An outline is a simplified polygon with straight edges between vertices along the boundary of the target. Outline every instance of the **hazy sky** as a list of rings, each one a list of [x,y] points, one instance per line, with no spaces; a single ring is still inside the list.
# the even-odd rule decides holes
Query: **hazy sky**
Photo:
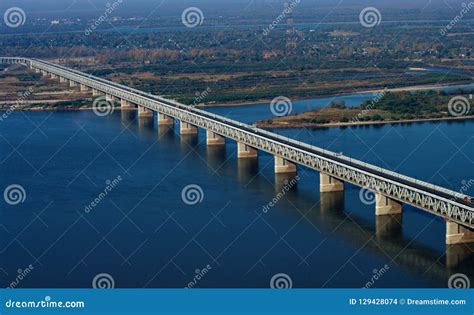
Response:
[[[198,7],[204,11],[210,16],[220,15],[229,16],[233,14],[242,15],[247,11],[259,13],[274,13],[271,9],[279,11],[285,1],[291,2],[296,0],[122,0],[123,2],[117,10],[115,14],[125,16],[138,15],[145,16],[151,12],[156,16],[180,15],[185,8],[192,6]],[[406,9],[414,8],[425,11],[440,9],[450,11],[450,6],[457,11],[461,4],[470,0],[300,0],[299,10],[306,10],[305,13],[323,14],[325,12],[331,12],[332,18],[346,9],[360,10],[368,6],[372,6],[382,9],[386,7]],[[63,17],[80,17],[89,15],[93,16],[105,9],[107,3],[111,3],[118,0],[0,0],[0,10],[5,10],[11,7],[20,7],[31,17],[40,18]],[[299,14],[296,9],[295,15]]]
[[[123,0],[126,3],[137,7],[142,6],[155,6],[162,3],[168,7],[181,7],[184,5],[195,5],[195,6],[212,4],[222,6],[229,6],[247,4],[252,4],[256,5],[263,4],[276,4],[285,2],[285,0]],[[116,0],[1,0],[0,6],[25,6],[33,8],[53,8],[60,9],[70,7],[74,7],[81,8],[95,6],[101,6],[108,2],[112,2]],[[405,7],[409,6],[442,5],[445,3],[458,3],[467,2],[467,0],[342,0],[341,6],[367,5],[382,6]],[[323,5],[334,5],[338,4],[340,0],[301,0],[301,3],[311,3]],[[290,2],[292,0],[286,0]]]

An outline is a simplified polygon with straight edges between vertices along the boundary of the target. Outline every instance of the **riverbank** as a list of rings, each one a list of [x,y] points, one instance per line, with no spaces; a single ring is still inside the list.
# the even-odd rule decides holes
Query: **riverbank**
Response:
[[[424,122],[448,120],[455,120],[472,119],[474,115],[474,108],[471,108],[469,99],[472,92],[465,91],[461,94],[457,91],[448,91],[444,93],[439,93],[432,91],[426,92],[420,91],[414,92],[404,91],[380,93],[380,97],[367,100],[358,106],[351,106],[347,107],[344,101],[333,101],[328,105],[321,108],[313,109],[298,113],[258,120],[257,126],[265,128],[311,128],[341,126],[374,125]]]
[[[466,86],[472,86],[474,89],[474,83],[467,83],[465,84],[426,85],[419,85],[396,88],[382,89],[372,89],[352,92],[338,93],[319,95],[316,99],[322,98],[339,97],[351,95],[376,94],[383,92],[405,92],[422,91],[437,90],[449,88],[457,88],[461,89]],[[22,110],[27,111],[31,110],[38,111],[61,111],[88,110],[92,110],[93,106],[75,107],[65,107],[51,106],[58,103],[69,101],[61,99],[62,100],[37,100],[25,101],[25,103],[30,103],[29,106],[18,107],[14,110]],[[205,109],[205,108],[220,107],[251,106],[260,105],[264,105],[268,106],[272,101],[271,99],[262,99],[255,101],[235,101],[215,103],[205,103],[196,105],[195,107]],[[10,101],[1,101],[0,104],[4,106],[2,109],[0,106],[0,111],[6,111],[17,102],[15,99]],[[292,97],[290,101],[309,100],[305,97]],[[116,108],[120,111],[120,105]],[[38,106],[34,106],[37,104],[42,104]]]
[[[393,124],[406,124],[427,122],[448,121],[453,121],[474,120],[474,116],[463,116],[461,117],[454,117],[432,118],[408,119],[399,120],[377,121],[370,121],[348,122],[334,122],[323,124],[306,123],[292,124],[268,124],[261,122],[257,122],[257,127],[261,128],[272,129],[282,129],[305,128],[318,128],[341,127],[364,126],[380,125]]]
[[[474,89],[474,83],[469,83],[473,81],[468,81],[464,84],[455,83],[457,84],[431,85],[418,85],[396,88],[390,88],[386,89],[382,88],[378,89],[371,89],[367,90],[338,93],[321,94],[313,98],[321,98],[338,97],[351,95],[358,94],[358,95],[365,94],[375,94],[383,92],[406,92],[421,91],[438,90],[448,88],[455,88],[459,87],[461,90],[463,86],[472,86]],[[229,102],[224,102],[217,104],[213,103],[211,104],[207,103],[196,105],[196,107],[206,107],[229,106],[246,106],[263,105],[267,105],[271,103],[273,99],[262,99],[255,101],[247,101],[237,102],[233,101]],[[290,99],[293,101],[303,100],[307,100],[307,97],[291,97]]]

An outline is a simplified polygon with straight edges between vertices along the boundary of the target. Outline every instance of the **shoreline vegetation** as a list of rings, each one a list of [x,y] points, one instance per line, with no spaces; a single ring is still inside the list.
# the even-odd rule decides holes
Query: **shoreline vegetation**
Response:
[[[304,128],[338,127],[369,125],[394,124],[439,121],[453,121],[474,119],[474,110],[471,106],[472,91],[457,90],[448,92],[436,91],[427,91],[381,92],[371,100],[365,102],[357,107],[346,107],[343,101],[333,102],[327,107],[281,117],[257,121],[256,126],[263,128]]]
[[[89,110],[94,109],[89,105],[94,98],[88,98],[80,101],[74,100],[37,100],[39,101],[31,100],[32,101],[25,100],[16,106],[18,110],[23,110],[27,111],[31,110],[42,111],[60,111]],[[373,94],[385,92],[398,92],[435,91],[445,88],[454,88],[458,86],[469,85],[470,81],[464,84],[455,83],[449,84],[441,84],[435,85],[431,84],[427,85],[416,85],[396,88],[378,89],[370,89],[359,91],[353,91],[345,93],[331,93],[318,96],[314,99],[336,97],[359,94]],[[259,99],[261,100],[249,101],[237,101],[201,103],[195,105],[195,107],[202,108],[211,107],[234,106],[242,106],[269,105],[273,99]],[[0,101],[0,111],[5,111],[10,108],[7,107],[15,105],[18,100],[12,100],[8,101]],[[314,98],[298,97],[292,97],[291,101],[300,100],[309,100]]]
[[[300,97],[292,97],[291,99],[292,101],[299,100],[305,100],[325,98],[334,97],[339,97],[351,95],[362,94],[375,94],[383,92],[405,92],[428,91],[436,91],[445,88],[454,88],[465,85],[470,85],[472,81],[466,81],[466,83],[464,84],[455,83],[451,84],[433,85],[416,85],[404,87],[382,89],[384,88],[376,89],[371,89],[359,91],[354,91],[343,93],[335,93],[323,94],[317,97],[312,98]],[[272,99],[263,99],[255,101],[243,101],[239,102],[233,101],[219,103],[217,104],[213,102],[212,104],[207,103],[196,105],[196,107],[211,107],[234,106],[244,106],[263,105],[267,105],[271,103]]]
[[[466,112],[461,115],[452,115],[448,107],[451,98],[455,96],[463,96],[469,103],[474,89],[466,90],[458,89],[446,92],[439,89],[456,87],[459,85],[445,84],[443,85],[419,85],[381,90],[377,89],[367,90],[353,93],[330,95],[324,97],[335,97],[354,94],[375,94],[374,99],[365,102],[358,107],[346,107],[344,102],[332,102],[326,107],[286,116],[257,121],[256,126],[263,128],[274,129],[297,128],[316,128],[362,126],[391,124],[419,123],[424,122],[474,120],[474,109],[470,109],[470,104],[457,104],[466,107]],[[0,112],[9,111],[13,106],[15,111],[74,111],[93,110],[93,97],[80,100],[22,100],[19,104],[9,106],[9,101],[0,101]],[[271,100],[263,100],[255,102],[235,102],[220,104],[199,104],[195,106],[201,108],[219,106],[233,106],[268,105]],[[114,101],[113,105],[115,110],[120,111],[120,104]],[[12,104],[18,101],[11,101]]]
[[[363,126],[372,126],[390,124],[394,125],[397,124],[401,124],[422,123],[426,122],[459,121],[474,120],[474,114],[469,116],[455,117],[431,118],[410,119],[402,120],[375,121],[355,122],[333,122],[325,124],[305,124],[303,123],[295,125],[277,125],[261,123],[257,122],[257,127],[261,128],[270,129],[282,129],[305,128],[319,128],[340,127]]]

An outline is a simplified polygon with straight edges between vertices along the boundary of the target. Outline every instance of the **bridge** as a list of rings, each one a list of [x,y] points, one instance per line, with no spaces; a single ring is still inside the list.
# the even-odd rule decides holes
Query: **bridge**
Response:
[[[206,142],[208,146],[225,145],[226,139],[231,139],[237,142],[238,159],[257,158],[259,150],[274,155],[275,173],[296,173],[299,165],[318,171],[320,175],[320,193],[344,192],[344,183],[349,183],[374,192],[375,196],[375,215],[382,216],[402,213],[402,205],[407,204],[440,217],[446,221],[446,244],[454,244],[474,242],[474,203],[469,196],[356,160],[346,156],[278,135],[252,126],[154,95],[56,64],[41,60],[29,58],[0,57],[0,64],[20,64],[28,67],[36,72],[72,86],[79,86],[82,91],[91,91],[94,96],[105,94],[107,100],[120,102],[122,109],[138,108],[138,116],[153,116],[155,112],[159,125],[171,125],[178,119],[180,127],[180,134],[197,134],[199,127],[206,130]]]

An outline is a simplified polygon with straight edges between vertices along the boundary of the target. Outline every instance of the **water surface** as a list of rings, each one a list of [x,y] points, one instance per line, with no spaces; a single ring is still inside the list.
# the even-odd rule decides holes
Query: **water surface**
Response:
[[[364,287],[382,268],[385,273],[370,285],[376,287],[446,287],[449,276],[457,272],[467,273],[473,280],[473,254],[463,246],[444,247],[444,221],[406,205],[402,216],[374,218],[374,206],[361,203],[358,188],[347,184],[345,193],[321,195],[318,190],[319,178],[316,172],[300,167],[297,184],[272,207],[263,210],[293,178],[273,174],[273,157],[262,153],[257,161],[237,160],[235,143],[229,140],[225,148],[208,148],[205,144],[205,133],[201,129],[198,136],[179,136],[176,128],[157,127],[152,119],[137,119],[134,112],[118,112],[106,117],[98,117],[88,111],[75,112],[15,112],[0,124],[0,188],[19,183],[27,191],[24,203],[14,206],[0,200],[0,277],[2,286],[9,286],[30,264],[35,268],[18,283],[17,287],[90,287],[94,276],[103,273],[111,274],[117,287],[186,287],[190,281],[197,287],[268,287],[273,274],[284,273],[290,276],[294,287]],[[308,130],[281,130],[277,132],[369,162],[457,190],[474,176],[473,121]],[[269,116],[267,106],[222,107],[208,109],[232,118],[250,122]],[[203,191],[201,203],[189,205],[183,201],[182,192],[187,185],[198,185]],[[119,176],[121,180],[94,208],[85,210],[102,193],[109,182]],[[324,104],[322,100],[294,102],[297,110]],[[346,99],[355,103],[364,97],[357,95]]]

